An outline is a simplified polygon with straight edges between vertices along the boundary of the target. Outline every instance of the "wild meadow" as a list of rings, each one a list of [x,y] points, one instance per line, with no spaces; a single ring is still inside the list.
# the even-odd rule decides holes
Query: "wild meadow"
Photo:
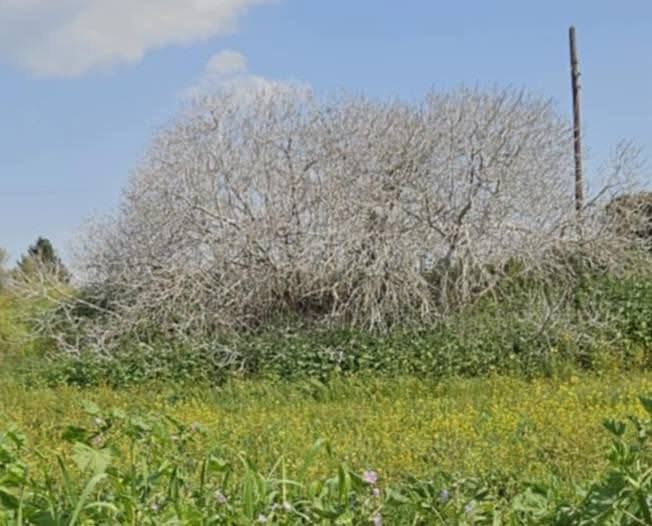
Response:
[[[652,393],[646,315],[652,303],[639,282],[632,293],[619,349],[601,344],[577,350],[574,334],[563,334],[544,360],[534,358],[543,351],[542,342],[531,341],[531,351],[476,371],[454,368],[437,350],[439,333],[370,338],[354,333],[321,334],[318,341],[331,343],[328,353],[307,335],[266,335],[238,342],[258,363],[245,374],[240,366],[222,371],[206,368],[200,353],[179,346],[150,356],[145,349],[126,351],[119,358],[101,359],[93,355],[60,357],[41,342],[26,346],[8,344],[25,331],[7,310],[26,308],[26,304],[5,298],[4,350],[0,396],[0,517],[4,524],[425,524],[644,524],[651,504],[652,476],[648,434],[652,432],[649,397]],[[508,338],[519,339],[519,329],[485,347],[478,363],[501,351]],[[348,366],[325,359],[337,348],[361,355]],[[458,352],[479,353],[489,334],[481,331]],[[294,367],[284,376],[282,367],[296,363],[304,355],[305,371]],[[400,353],[408,357],[409,369],[396,364]],[[262,360],[252,349],[267,357],[278,352],[278,361]],[[450,326],[444,337],[451,339],[457,328]],[[367,363],[362,357],[367,352],[378,358]]]

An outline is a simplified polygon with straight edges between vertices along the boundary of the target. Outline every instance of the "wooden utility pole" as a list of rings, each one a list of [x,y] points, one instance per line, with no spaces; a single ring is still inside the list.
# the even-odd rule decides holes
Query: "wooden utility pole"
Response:
[[[574,145],[575,167],[575,204],[578,215],[580,214],[584,205],[584,188],[582,158],[581,127],[580,104],[580,76],[576,42],[575,26],[571,26],[569,30],[571,71],[573,110],[573,125]]]

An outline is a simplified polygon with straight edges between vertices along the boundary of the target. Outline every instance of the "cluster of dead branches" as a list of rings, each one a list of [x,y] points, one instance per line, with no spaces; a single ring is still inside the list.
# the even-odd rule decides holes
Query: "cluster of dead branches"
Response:
[[[574,210],[572,136],[569,125],[548,102],[521,92],[460,89],[449,93],[432,93],[419,105],[344,96],[324,102],[305,93],[286,89],[243,97],[231,90],[198,100],[158,135],[140,168],[132,176],[117,214],[98,222],[84,237],[78,263],[83,286],[60,303],[57,329],[72,348],[90,343],[102,350],[124,335],[146,338],[153,331],[176,338],[212,334],[228,329],[254,328],[293,316],[305,321],[379,329],[398,324],[430,323],[494,290],[508,276],[515,260],[523,273],[538,273],[560,283],[573,277],[574,269],[566,255],[579,253],[603,266],[622,268],[631,238],[616,234],[604,212],[605,193],[598,193],[578,218]]]

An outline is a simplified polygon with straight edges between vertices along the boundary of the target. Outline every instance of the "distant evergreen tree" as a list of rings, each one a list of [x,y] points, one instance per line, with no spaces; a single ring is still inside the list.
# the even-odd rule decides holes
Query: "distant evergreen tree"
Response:
[[[23,255],[18,263],[17,267],[20,272],[28,276],[33,275],[38,272],[45,272],[52,276],[54,276],[61,281],[66,283],[70,281],[70,274],[62,262],[51,243],[47,238],[39,237],[35,243],[28,248],[27,254]]]

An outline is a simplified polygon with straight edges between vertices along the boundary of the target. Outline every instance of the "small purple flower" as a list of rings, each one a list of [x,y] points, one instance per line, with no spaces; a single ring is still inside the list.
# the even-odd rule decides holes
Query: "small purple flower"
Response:
[[[376,497],[380,497],[381,493],[379,488],[375,487],[374,487],[372,491],[373,496]]]
[[[378,475],[375,471],[369,470],[365,470],[362,476],[362,480],[369,484],[374,485],[376,484],[378,479]]]
[[[383,522],[382,520],[382,516],[379,514],[375,514],[372,518],[372,522],[373,526],[382,526]]]
[[[474,504],[471,502],[465,505],[464,510],[464,511],[467,515],[471,515],[474,511]]]
[[[217,490],[214,494],[215,502],[216,500],[217,504],[223,505],[227,503],[227,499],[226,497],[221,491]]]
[[[450,497],[448,490],[444,489],[442,489],[439,494],[439,499],[444,503],[448,501]]]

